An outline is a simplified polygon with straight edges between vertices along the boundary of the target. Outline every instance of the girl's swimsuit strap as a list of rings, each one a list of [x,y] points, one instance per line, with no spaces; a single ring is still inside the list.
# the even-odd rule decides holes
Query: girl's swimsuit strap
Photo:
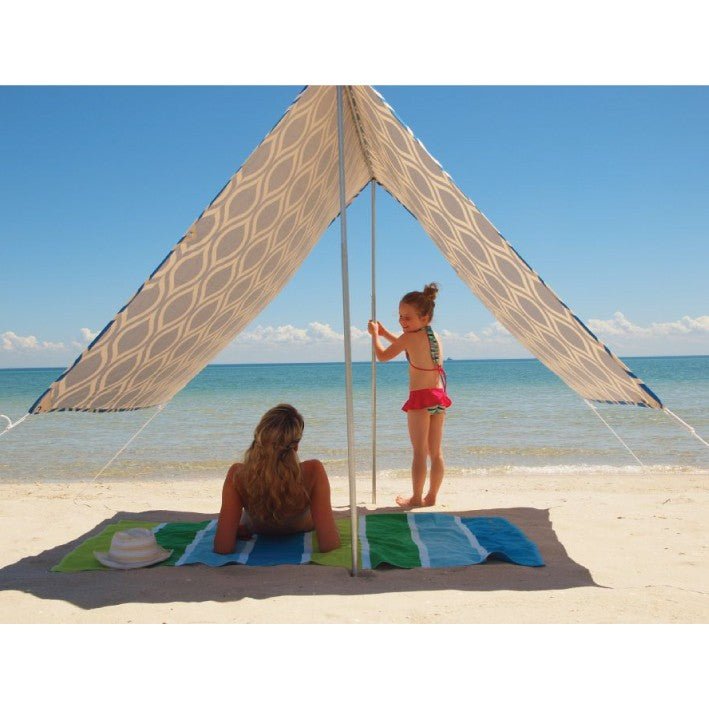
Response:
[[[433,360],[434,364],[440,367],[440,352],[437,340],[433,331],[430,326],[426,326],[426,333],[428,337],[432,360]]]
[[[431,326],[426,326],[426,333],[429,340],[430,353],[433,361],[436,366],[432,368],[424,368],[418,367],[411,362],[407,350],[406,357],[410,366],[415,369],[421,371],[439,371],[445,392],[447,389],[447,382],[445,370],[440,363],[440,352],[437,340]]]

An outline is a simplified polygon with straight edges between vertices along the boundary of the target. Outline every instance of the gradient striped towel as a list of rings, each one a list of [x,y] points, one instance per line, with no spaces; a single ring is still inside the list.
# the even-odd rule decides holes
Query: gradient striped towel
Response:
[[[491,557],[526,566],[543,566],[544,562],[535,544],[521,530],[502,517],[462,517],[448,514],[419,512],[372,514],[360,517],[358,533],[360,568],[369,569],[385,564],[403,568],[427,567],[432,568],[451,567],[478,564]],[[228,556],[212,552],[217,519],[194,523],[170,523],[123,521],[109,525],[68,554],[52,571],[69,572],[105,568],[94,558],[93,551],[107,551],[115,531],[135,527],[153,528],[159,545],[174,552],[161,566],[179,566],[198,563],[214,566],[237,564],[256,566],[311,563],[349,568],[351,564],[350,519],[337,520],[342,546],[334,551],[323,553],[318,551],[316,535],[312,532],[280,536],[255,535],[249,540],[239,540],[234,552]]]

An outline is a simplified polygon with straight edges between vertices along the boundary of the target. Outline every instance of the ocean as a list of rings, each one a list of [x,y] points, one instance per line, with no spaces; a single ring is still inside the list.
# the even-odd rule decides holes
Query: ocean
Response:
[[[631,406],[596,405],[601,413],[647,467],[643,470],[583,400],[537,360],[473,360],[446,362],[448,388],[453,404],[447,415],[443,446],[448,476],[587,474],[637,474],[675,470],[700,474],[709,472],[709,449],[663,412]],[[331,476],[347,476],[347,449],[343,363],[210,365],[184,388],[103,474],[101,479],[221,478],[233,461],[240,459],[263,412],[279,402],[289,402],[299,409],[307,422],[299,453],[302,459],[321,458]],[[152,410],[118,413],[61,412],[28,417],[21,425],[0,437],[0,481],[89,481],[152,414]],[[665,405],[694,427],[701,436],[709,440],[709,356],[623,358],[627,365],[656,393]],[[411,458],[405,415],[400,409],[407,396],[406,362],[390,362],[377,365],[377,475],[408,477]],[[0,371],[0,412],[17,420],[63,369],[6,369]],[[371,363],[353,364],[356,471],[371,476]]]

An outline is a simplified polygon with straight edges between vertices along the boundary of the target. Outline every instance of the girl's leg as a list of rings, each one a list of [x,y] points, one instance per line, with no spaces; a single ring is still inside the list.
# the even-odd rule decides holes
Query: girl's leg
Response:
[[[428,437],[428,449],[431,462],[431,466],[429,484],[429,491],[424,499],[424,504],[427,506],[435,505],[438,491],[439,491],[444,475],[444,460],[442,454],[442,441],[445,418],[445,413],[430,414],[430,421]]]
[[[413,494],[409,499],[399,495],[395,500],[401,507],[417,507],[423,505],[423,492],[427,471],[429,420],[431,416],[425,408],[420,410],[411,410],[407,412],[409,434],[413,450],[412,473]]]

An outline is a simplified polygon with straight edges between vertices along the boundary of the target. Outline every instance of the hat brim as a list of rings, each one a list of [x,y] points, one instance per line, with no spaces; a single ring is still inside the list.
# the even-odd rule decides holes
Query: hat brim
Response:
[[[130,569],[141,568],[154,565],[163,561],[170,557],[173,552],[172,549],[162,549],[151,559],[140,562],[130,563],[122,563],[110,557],[108,553],[95,551],[93,552],[96,559],[103,565],[111,568],[120,569]]]

